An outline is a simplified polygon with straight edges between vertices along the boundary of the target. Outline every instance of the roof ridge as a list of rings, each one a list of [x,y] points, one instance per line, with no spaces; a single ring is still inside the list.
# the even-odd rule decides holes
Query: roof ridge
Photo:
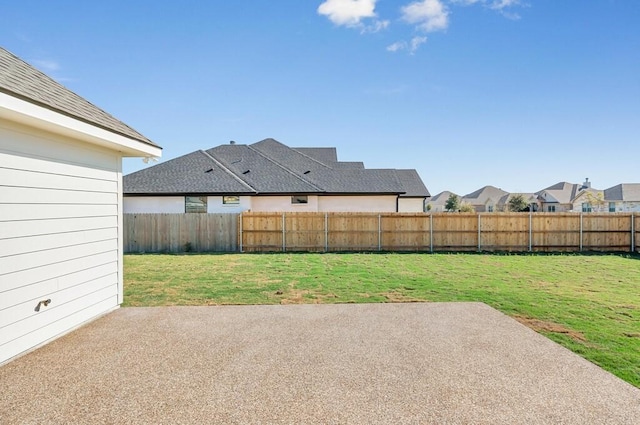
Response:
[[[207,152],[203,150],[199,150],[199,152],[200,152],[210,159],[215,163],[228,174],[232,176],[233,178],[252,191],[256,193],[258,193],[258,191],[246,182],[240,178],[234,173],[226,167],[219,161],[217,159]]]
[[[327,164],[326,164],[304,153],[297,150],[297,148],[289,148],[294,151],[298,154],[303,156],[310,160],[315,162],[326,168],[333,170],[334,169]]]
[[[325,192],[326,190],[299,176],[291,170],[284,166],[274,159],[260,151],[259,149],[254,148],[250,145],[246,145],[246,147],[271,162],[291,175],[305,183],[308,184],[316,189],[321,192]]]

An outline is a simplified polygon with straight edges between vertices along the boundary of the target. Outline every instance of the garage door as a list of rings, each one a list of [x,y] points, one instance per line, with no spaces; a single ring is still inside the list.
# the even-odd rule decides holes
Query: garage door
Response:
[[[81,144],[44,134],[37,136],[29,135],[0,122],[0,363],[60,335],[117,306],[119,286],[118,215],[119,157],[114,153],[86,148]]]

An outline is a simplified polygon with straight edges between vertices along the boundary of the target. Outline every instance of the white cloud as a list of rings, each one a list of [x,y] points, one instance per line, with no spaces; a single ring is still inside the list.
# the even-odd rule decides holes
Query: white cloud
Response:
[[[412,54],[418,49],[420,45],[424,44],[427,40],[427,37],[423,36],[417,36],[413,38],[412,39],[410,43],[410,53]]]
[[[526,4],[523,4],[522,0],[449,0],[450,3],[463,6],[468,6],[476,4],[480,4],[487,8],[497,11],[507,18],[512,19],[518,19],[520,18],[519,14],[511,11],[511,8],[518,6],[526,6]]]
[[[399,41],[387,46],[386,50],[391,52],[395,52],[403,50],[407,50],[412,56],[418,48],[427,41],[427,37],[423,36],[417,36],[412,38],[409,42],[403,41]]]
[[[449,23],[448,16],[448,10],[441,0],[421,0],[409,4],[409,5],[402,7],[402,19],[411,24],[417,24],[418,28],[426,32],[432,32],[446,29]]]
[[[361,33],[376,33],[385,29],[389,27],[390,23],[391,22],[387,20],[379,21],[381,20],[376,20],[372,25],[368,25],[363,27],[361,31]]]
[[[392,52],[396,52],[400,50],[403,50],[407,48],[407,44],[406,41],[399,41],[387,46],[386,50]]]
[[[318,7],[317,12],[328,17],[335,25],[343,25],[349,27],[354,27],[361,26],[363,18],[372,18],[376,16],[375,11],[375,5],[377,0],[327,0]]]

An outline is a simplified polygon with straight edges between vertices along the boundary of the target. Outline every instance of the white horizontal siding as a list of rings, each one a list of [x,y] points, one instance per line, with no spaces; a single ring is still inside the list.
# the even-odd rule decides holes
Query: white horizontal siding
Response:
[[[32,220],[55,219],[73,219],[87,217],[94,217],[113,216],[117,217],[118,213],[118,209],[117,205],[76,205],[72,206],[61,204],[48,205],[47,208],[41,208],[28,204],[4,204],[0,203],[0,221],[19,221]]]
[[[10,291],[17,289],[22,289],[27,291],[30,286],[52,281],[56,284],[59,284],[65,276],[85,270],[98,269],[107,263],[112,268],[118,261],[118,251],[110,249],[104,252],[95,252],[95,250],[88,251],[75,258],[67,258],[62,261],[50,263],[5,274],[4,271],[0,274],[0,298]],[[41,293],[49,292],[46,285]],[[29,292],[27,292],[26,296],[33,298]]]
[[[53,249],[45,251],[33,252],[15,256],[0,258],[0,278],[4,277],[5,275],[30,269],[40,269],[44,266],[65,262],[75,259],[109,252],[113,251],[117,252],[117,241],[111,240],[107,240]],[[11,283],[11,277],[7,290],[14,286],[20,286],[23,282],[17,282]],[[42,279],[50,276],[42,275]]]
[[[73,204],[77,205],[88,204],[117,205],[117,193],[93,192],[37,188],[19,187],[4,186],[0,185],[0,199],[3,203],[36,205],[41,204]]]
[[[68,274],[56,276],[46,280],[19,286],[11,290],[3,291],[0,295],[0,315],[6,310],[26,302],[37,302],[32,306],[32,310],[40,299],[57,298],[57,294],[65,290],[108,276],[113,276],[114,260],[100,265],[93,265],[87,268]]]
[[[100,300],[100,296],[104,294],[98,294],[98,296],[88,297],[66,306],[65,311],[70,312],[68,315],[59,317],[49,316],[43,326],[31,332],[25,333],[21,331],[19,326],[6,331],[19,336],[15,339],[7,343],[0,346],[0,361],[8,359],[49,341],[79,326],[84,323],[109,311],[117,307],[117,296],[113,296]]]
[[[20,353],[66,332],[91,318],[117,307],[121,289],[120,222],[120,157],[117,153],[38,131],[34,131],[0,120],[0,363]],[[51,299],[51,303],[35,311],[40,300]]]
[[[11,257],[15,258],[23,254],[36,253],[55,249],[75,246],[104,241],[115,241],[117,244],[117,228],[100,229],[48,234],[27,237],[6,239],[0,239],[0,260],[4,257]]]
[[[0,221],[0,239],[22,238],[37,235],[58,234],[72,232],[85,231],[98,229],[117,228],[117,214],[104,216],[49,219],[12,221]]]
[[[100,277],[79,282],[78,284],[61,290],[39,294],[35,297],[30,299],[19,299],[15,296],[14,301],[18,303],[10,307],[0,310],[0,321],[3,325],[0,329],[0,345],[7,342],[11,335],[4,335],[4,328],[12,325],[21,321],[25,322],[33,318],[45,316],[44,314],[39,314],[58,308],[63,309],[66,304],[106,288],[114,289],[117,281],[117,274],[111,270],[111,273]],[[53,301],[47,306],[41,306],[37,312],[36,309],[40,301],[50,299]],[[29,331],[29,327],[23,324],[21,328],[25,331]],[[11,292],[7,295],[11,297]],[[37,323],[37,320],[32,320]]]

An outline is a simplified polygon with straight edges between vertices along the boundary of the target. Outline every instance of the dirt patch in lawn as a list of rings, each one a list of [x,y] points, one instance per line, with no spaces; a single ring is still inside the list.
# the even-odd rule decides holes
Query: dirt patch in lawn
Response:
[[[567,328],[560,324],[536,319],[522,316],[514,316],[514,319],[537,332],[547,332],[564,334],[577,341],[584,342],[587,340],[582,333]]]
[[[426,301],[413,297],[409,296],[401,292],[395,291],[383,293],[380,294],[385,297],[389,302],[397,303],[418,302],[422,302]]]

